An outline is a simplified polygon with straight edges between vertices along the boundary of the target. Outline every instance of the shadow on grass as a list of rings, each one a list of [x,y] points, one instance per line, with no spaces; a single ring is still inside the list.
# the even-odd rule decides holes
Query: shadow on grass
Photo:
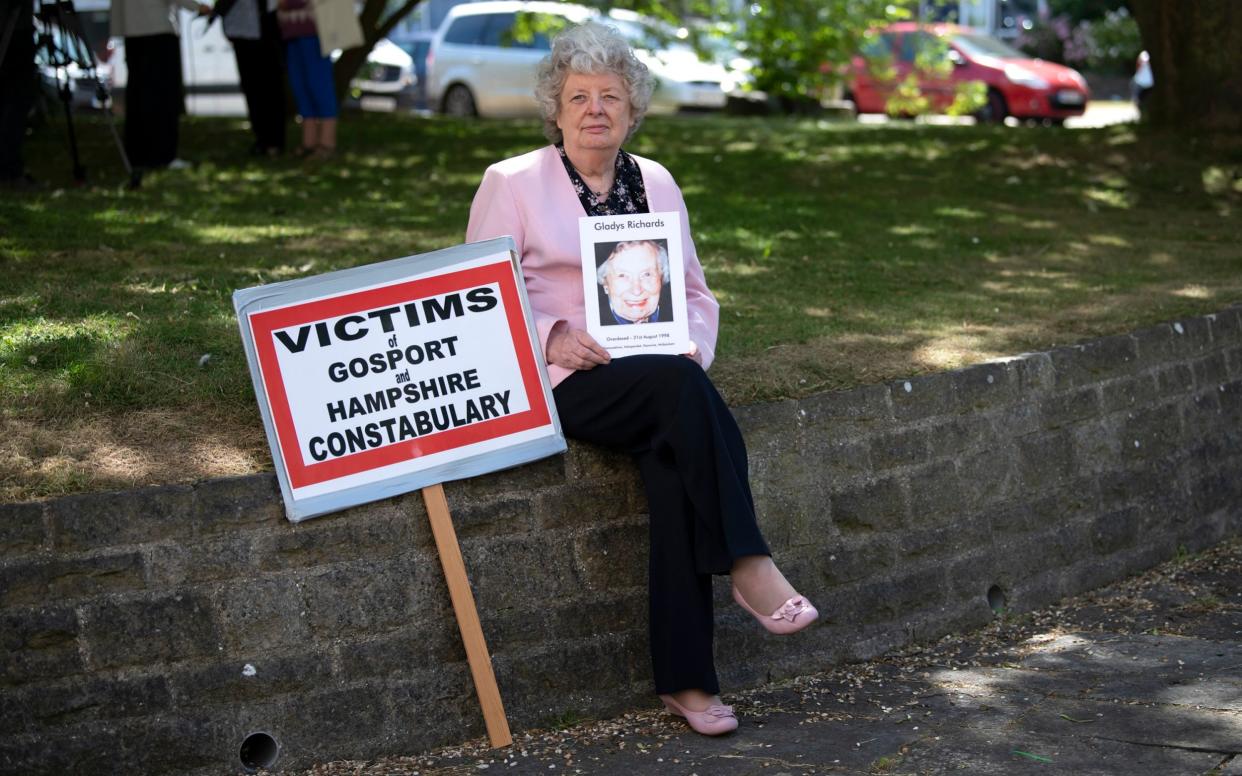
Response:
[[[1122,127],[1083,131],[974,127],[864,127],[799,121],[711,118],[648,119],[630,149],[667,165],[685,192],[699,254],[723,308],[716,378],[731,402],[763,400],[952,367],[1221,307],[1242,297],[1242,258],[1236,245],[1238,193],[1204,190],[1204,168],[1238,159],[1238,141],[1211,137],[1177,145]],[[235,119],[187,120],[181,154],[200,163],[194,170],[150,175],[142,191],[123,190],[124,174],[103,123],[87,120],[79,130],[93,186],[0,198],[0,388],[7,420],[76,422],[134,412],[209,413],[227,425],[255,429],[257,415],[229,297],[233,290],[440,248],[461,242],[473,192],[487,164],[543,144],[535,121],[470,123],[362,114],[343,122],[343,155],[323,166],[246,158],[248,135]],[[26,149],[37,177],[55,181],[67,177],[59,125],[37,134]],[[252,468],[268,465],[261,443],[252,445]]]

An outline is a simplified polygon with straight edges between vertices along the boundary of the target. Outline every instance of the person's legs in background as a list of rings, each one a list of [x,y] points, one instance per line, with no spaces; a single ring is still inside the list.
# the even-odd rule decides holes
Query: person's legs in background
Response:
[[[124,145],[131,164],[136,168],[152,169],[170,166],[177,157],[179,122],[184,107],[181,74],[180,45],[178,38],[170,33],[130,37],[125,40],[128,75],[124,132]]]
[[[0,66],[0,184],[11,187],[29,186],[33,182],[27,177],[21,151],[25,136],[27,119],[35,92],[33,5],[28,2],[0,3],[0,43],[8,44]]]

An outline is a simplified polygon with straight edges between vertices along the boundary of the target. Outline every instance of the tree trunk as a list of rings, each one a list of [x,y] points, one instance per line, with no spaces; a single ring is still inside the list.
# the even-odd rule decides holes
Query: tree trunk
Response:
[[[343,99],[349,88],[349,84],[364,62],[377,41],[383,38],[395,27],[397,23],[422,2],[422,0],[404,0],[393,9],[391,13],[384,13],[388,6],[387,0],[366,0],[359,18],[364,38],[364,45],[343,51],[334,66],[334,81],[338,100]]]
[[[1129,0],[1144,46],[1149,53],[1155,83],[1145,105],[1145,117],[1156,126],[1235,131],[1242,130],[1242,3],[1237,0]]]

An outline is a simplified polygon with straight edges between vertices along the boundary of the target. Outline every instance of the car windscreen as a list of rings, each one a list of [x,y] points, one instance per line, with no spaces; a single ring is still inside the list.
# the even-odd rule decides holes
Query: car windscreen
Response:
[[[1028,55],[1024,54],[995,38],[985,35],[963,34],[959,33],[952,36],[952,41],[956,46],[969,56],[982,56],[1006,59],[1030,59]]]

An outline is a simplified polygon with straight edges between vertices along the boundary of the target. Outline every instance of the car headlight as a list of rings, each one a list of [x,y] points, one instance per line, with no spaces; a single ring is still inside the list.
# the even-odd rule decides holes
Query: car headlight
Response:
[[[1012,83],[1034,89],[1046,89],[1050,86],[1048,82],[1034,73],[1021,67],[1014,65],[1006,65],[1004,69],[1004,74]]]

